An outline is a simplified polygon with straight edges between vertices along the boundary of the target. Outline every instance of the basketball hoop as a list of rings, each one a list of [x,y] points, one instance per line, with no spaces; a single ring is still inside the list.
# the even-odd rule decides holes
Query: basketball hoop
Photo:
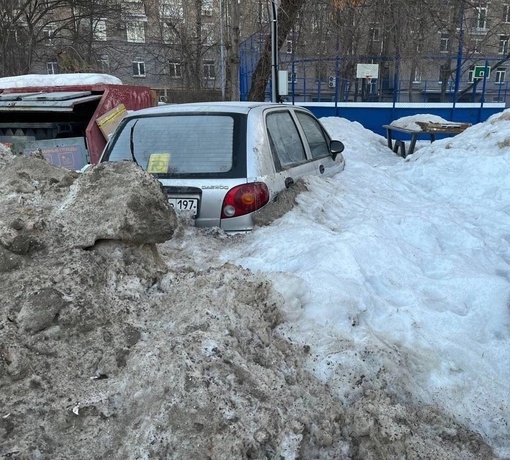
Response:
[[[379,64],[371,64],[359,63],[356,67],[356,79],[363,79],[367,81],[367,82],[371,82],[373,79],[377,79],[379,74]]]

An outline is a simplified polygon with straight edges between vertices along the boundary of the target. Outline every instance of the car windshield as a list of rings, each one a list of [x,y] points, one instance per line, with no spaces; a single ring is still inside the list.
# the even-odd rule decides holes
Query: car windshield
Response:
[[[157,116],[134,118],[128,121],[120,132],[107,157],[107,161],[134,160],[141,167],[147,171],[158,176],[229,175],[233,172],[234,166],[238,163],[234,157],[235,145],[235,120],[233,116],[221,114],[184,114],[172,115],[166,114]]]

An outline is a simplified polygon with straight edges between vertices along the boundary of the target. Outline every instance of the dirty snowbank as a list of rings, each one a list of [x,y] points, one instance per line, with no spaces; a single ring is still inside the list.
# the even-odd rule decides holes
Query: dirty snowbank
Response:
[[[232,242],[218,231],[193,229],[177,220],[154,179],[129,163],[96,167],[81,176],[58,168],[43,166],[39,158],[7,158],[0,153],[0,454],[4,457],[30,459],[108,458],[117,459],[160,458],[262,459],[266,458],[377,459],[397,457],[439,459],[494,459],[491,449],[477,436],[430,406],[414,407],[387,395],[383,389],[365,389],[355,404],[346,410],[327,388],[305,371],[304,361],[314,350],[309,346],[295,345],[276,332],[284,316],[292,313],[266,276],[229,264],[201,269],[178,244],[192,235],[209,248],[221,250]],[[171,239],[175,244],[166,247],[157,243]]]

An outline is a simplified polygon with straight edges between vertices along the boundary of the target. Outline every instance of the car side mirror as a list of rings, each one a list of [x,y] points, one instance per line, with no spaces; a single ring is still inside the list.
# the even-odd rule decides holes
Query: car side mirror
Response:
[[[333,159],[336,159],[337,155],[343,152],[344,148],[345,148],[344,144],[340,141],[336,140],[332,140],[330,143],[330,151],[332,155]]]

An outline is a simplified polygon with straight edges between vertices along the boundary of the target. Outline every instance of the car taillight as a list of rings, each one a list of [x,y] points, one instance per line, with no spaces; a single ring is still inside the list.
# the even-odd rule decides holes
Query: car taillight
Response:
[[[228,191],[223,201],[222,212],[221,218],[228,218],[241,216],[255,211],[264,206],[269,200],[269,191],[265,183],[255,182],[257,183],[250,183],[237,186]]]

